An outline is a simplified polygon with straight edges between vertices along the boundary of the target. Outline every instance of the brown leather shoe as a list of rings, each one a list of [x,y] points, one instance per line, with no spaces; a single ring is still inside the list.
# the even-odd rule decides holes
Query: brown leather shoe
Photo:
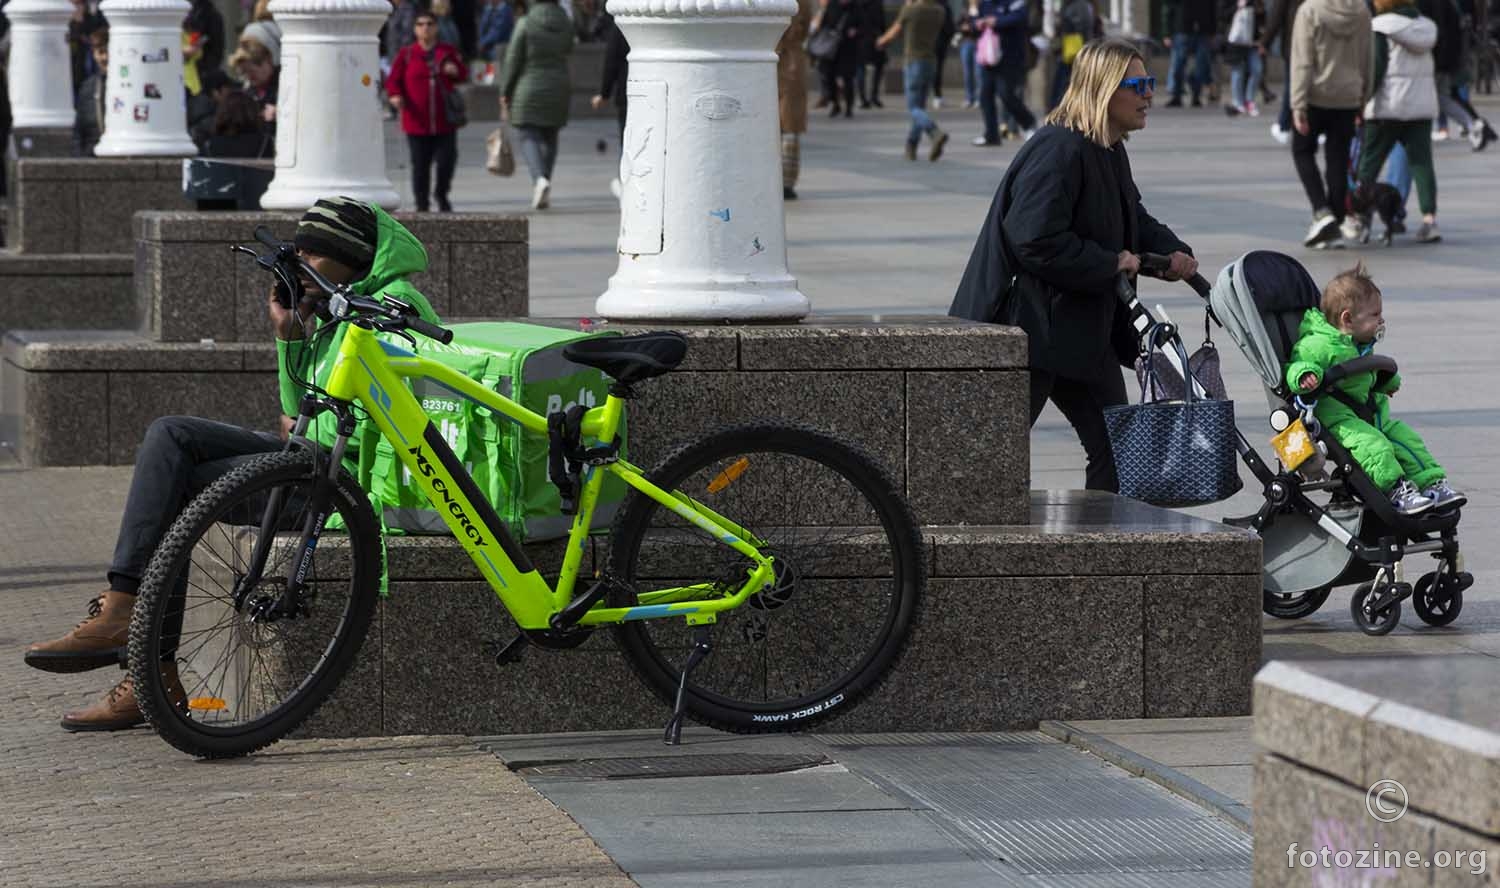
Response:
[[[142,724],[145,720],[136,700],[132,678],[128,676],[106,694],[102,700],[90,707],[65,714],[60,722],[63,729],[72,732],[97,731],[113,731],[126,729]],[[169,699],[180,708],[186,706],[186,695],[179,678],[176,663],[163,664],[163,674],[168,684]]]
[[[116,591],[106,591],[89,603],[88,617],[70,632],[56,640],[30,645],[25,654],[25,662],[34,668],[57,673],[73,673],[124,663],[129,626],[136,596]]]

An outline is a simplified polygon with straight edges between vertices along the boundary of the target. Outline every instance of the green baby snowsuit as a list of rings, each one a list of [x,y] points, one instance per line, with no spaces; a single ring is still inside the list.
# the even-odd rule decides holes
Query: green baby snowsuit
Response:
[[[1400,386],[1400,375],[1394,376],[1372,395],[1376,374],[1369,372],[1348,376],[1336,387],[1358,403],[1371,405],[1375,424],[1361,420],[1352,407],[1330,396],[1319,399],[1314,415],[1351,454],[1377,488],[1388,494],[1403,477],[1411,481],[1419,490],[1446,478],[1445,470],[1433,459],[1419,435],[1405,424],[1390,417],[1388,394]],[[1350,335],[1335,328],[1317,307],[1305,313],[1286,373],[1287,385],[1297,392],[1302,375],[1311,372],[1321,381],[1328,368],[1369,353],[1374,345],[1359,346]]]

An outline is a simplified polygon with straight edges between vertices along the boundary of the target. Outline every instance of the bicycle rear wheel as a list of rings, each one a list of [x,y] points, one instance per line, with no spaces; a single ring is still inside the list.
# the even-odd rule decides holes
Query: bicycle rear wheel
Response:
[[[688,677],[684,707],[693,720],[724,730],[745,733],[799,730],[848,709],[871,691],[897,662],[912,629],[925,583],[921,539],[912,512],[894,483],[873,459],[849,444],[812,429],[777,423],[728,428],[675,452],[648,476],[662,489],[679,491],[747,530],[776,561],[776,582],[733,611],[720,614],[713,633],[713,653]],[[616,520],[611,539],[611,568],[621,587],[612,597],[613,606],[634,605],[642,592],[686,584],[710,584],[716,594],[729,595],[743,584],[753,562],[642,494],[634,492]],[[614,629],[626,658],[648,686],[669,705],[675,701],[683,663],[691,649],[690,626],[675,618],[626,623]]]
[[[340,552],[336,532],[325,532],[306,570],[305,613],[289,618],[270,611],[301,562],[300,540],[316,480],[312,453],[299,451],[264,455],[232,470],[193,500],[180,514],[153,555],[139,591],[129,637],[129,662],[140,707],[152,726],[174,747],[201,758],[242,756],[279,740],[300,725],[331,693],[348,670],[366,634],[377,603],[380,565],[379,528],[366,494],[348,474],[341,472],[326,513],[340,515],[347,530],[347,550]],[[235,601],[274,493],[280,504],[260,583]],[[169,683],[158,663],[176,663],[187,699]]]

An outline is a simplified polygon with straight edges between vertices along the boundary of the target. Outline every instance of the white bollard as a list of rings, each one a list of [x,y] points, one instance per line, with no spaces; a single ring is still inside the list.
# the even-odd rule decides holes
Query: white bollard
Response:
[[[383,126],[377,96],[380,72],[377,34],[392,9],[387,0],[273,0],[269,8],[282,29],[281,66],[278,94],[275,175],[260,203],[264,209],[304,209],[323,196],[346,195],[393,209],[401,202],[387,175]]]
[[[782,190],[775,46],[797,8],[796,0],[610,0],[608,7],[629,42],[628,114],[620,172],[622,187],[619,268],[595,306],[601,317],[619,320],[795,320],[807,315],[811,306],[787,268]]]
[[[11,23],[11,46],[7,72],[14,128],[72,128],[74,121],[74,98],[71,87],[71,66],[67,41],[68,24],[72,8],[68,0],[12,0],[3,11]]]
[[[110,68],[106,75],[104,131],[95,149],[96,157],[196,155],[197,149],[187,133],[182,47],[182,22],[191,7],[187,0],[104,0],[99,8],[109,21]]]

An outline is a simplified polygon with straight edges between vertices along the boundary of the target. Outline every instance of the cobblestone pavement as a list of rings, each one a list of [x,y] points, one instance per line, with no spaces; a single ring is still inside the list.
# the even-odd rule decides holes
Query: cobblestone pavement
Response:
[[[102,571],[110,553],[129,476],[129,469],[63,469],[22,471],[0,462],[0,775],[5,825],[0,831],[0,886],[98,886],[168,888],[196,886],[432,886],[463,885],[622,886],[634,885],[575,822],[490,755],[460,736],[283,742],[247,759],[202,763],[173,750],[147,728],[108,734],[66,734],[56,724],[63,711],[92,702],[123,674],[114,668],[77,675],[53,675],[25,667],[21,655],[25,644],[62,633],[84,614],[86,602],[103,588]]]

